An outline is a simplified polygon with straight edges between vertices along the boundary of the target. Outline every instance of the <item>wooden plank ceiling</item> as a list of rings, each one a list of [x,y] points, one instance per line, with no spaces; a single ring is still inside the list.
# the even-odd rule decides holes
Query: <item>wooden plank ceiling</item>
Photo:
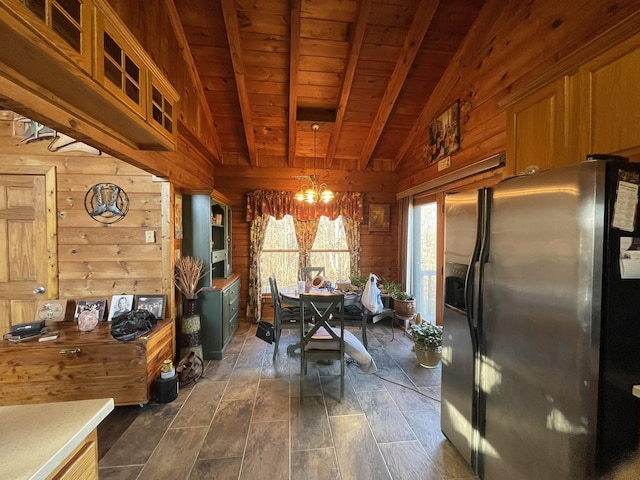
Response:
[[[330,168],[350,170],[396,170],[409,150],[425,140],[414,138],[415,127],[424,106],[479,12],[485,0],[190,0],[175,3],[213,117],[223,154],[222,163],[263,167]],[[315,141],[311,123],[320,124]]]

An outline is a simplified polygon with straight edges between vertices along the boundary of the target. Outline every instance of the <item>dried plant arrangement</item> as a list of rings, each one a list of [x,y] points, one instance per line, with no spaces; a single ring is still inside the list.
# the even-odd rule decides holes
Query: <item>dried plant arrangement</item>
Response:
[[[203,268],[203,263],[201,259],[189,256],[185,256],[178,259],[175,263],[175,280],[176,288],[185,295],[186,299],[195,299],[197,296],[204,288],[197,289],[199,280],[204,277],[206,273]]]

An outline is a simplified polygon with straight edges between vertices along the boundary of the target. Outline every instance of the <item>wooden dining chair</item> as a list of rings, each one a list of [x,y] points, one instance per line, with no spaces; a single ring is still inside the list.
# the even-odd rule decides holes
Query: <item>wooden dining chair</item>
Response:
[[[272,300],[272,304],[274,312],[274,346],[273,359],[274,361],[278,352],[282,329],[300,329],[300,308],[296,306],[283,306],[277,285],[277,282],[274,273],[269,278],[269,282]]]
[[[307,294],[300,294],[301,344],[300,399],[301,404],[304,398],[304,386],[307,369],[307,362],[313,360],[338,360],[340,364],[340,402],[344,395],[344,374],[345,370],[344,357],[345,352],[344,329],[344,294],[321,295]],[[307,324],[301,320],[310,314],[314,317],[314,323]]]
[[[324,277],[325,273],[325,267],[302,267],[301,270],[302,279],[306,282],[311,282],[315,277],[320,276]]]

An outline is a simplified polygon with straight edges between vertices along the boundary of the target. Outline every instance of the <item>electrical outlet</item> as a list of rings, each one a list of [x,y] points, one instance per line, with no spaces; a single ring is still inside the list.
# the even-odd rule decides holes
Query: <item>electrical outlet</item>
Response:
[[[145,234],[146,243],[155,243],[155,231],[151,230],[152,231],[146,231]]]

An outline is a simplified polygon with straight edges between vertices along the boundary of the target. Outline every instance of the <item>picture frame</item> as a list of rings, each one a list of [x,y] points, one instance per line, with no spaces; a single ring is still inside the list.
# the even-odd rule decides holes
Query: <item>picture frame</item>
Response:
[[[460,148],[460,101],[458,100],[441,114],[432,121],[429,126],[429,139],[422,158],[430,165],[445,157],[457,152]]]
[[[134,295],[122,294],[117,295],[113,295],[111,299],[110,309],[109,310],[108,321],[111,321],[114,317],[130,311],[133,309]]]
[[[369,232],[389,232],[390,228],[390,204],[369,204],[369,219],[368,226]]]
[[[87,298],[85,299],[80,299],[76,301],[76,306],[74,314],[74,320],[77,321],[80,314],[84,311],[93,310],[96,314],[98,321],[104,320],[107,307],[107,298]]]
[[[140,295],[135,297],[135,309],[142,309],[146,310],[155,315],[157,319],[164,319],[165,316],[167,297],[166,295]]]
[[[52,299],[46,300],[38,301],[36,305],[36,316],[35,321],[59,322],[65,320],[65,316],[67,303],[67,299]]]

